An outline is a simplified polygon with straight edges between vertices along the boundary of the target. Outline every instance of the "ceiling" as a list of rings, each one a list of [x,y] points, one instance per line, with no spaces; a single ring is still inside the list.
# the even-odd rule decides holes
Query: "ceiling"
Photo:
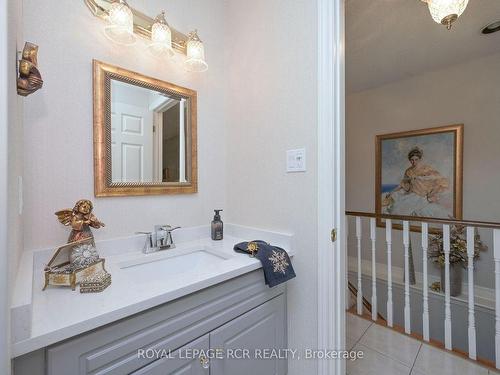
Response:
[[[346,89],[348,93],[356,92],[368,89],[423,73],[495,53],[500,51],[500,32],[483,36],[480,31],[486,25],[495,20],[500,20],[500,0],[469,0],[469,5],[463,14],[455,23],[450,31],[432,20],[426,4],[419,0],[346,0]]]

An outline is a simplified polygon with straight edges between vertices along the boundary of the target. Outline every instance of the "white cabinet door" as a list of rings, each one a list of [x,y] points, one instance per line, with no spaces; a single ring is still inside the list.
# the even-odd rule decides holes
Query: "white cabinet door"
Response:
[[[224,359],[212,359],[210,366],[210,375],[285,375],[287,371],[287,361],[283,359],[260,359],[259,355],[265,358],[264,349],[274,350],[285,349],[286,341],[286,325],[285,296],[281,295],[248,312],[215,330],[210,333],[210,349],[221,349],[225,354]]]
[[[132,373],[131,375],[209,375],[209,362],[203,367],[198,354],[197,356],[191,355],[197,350],[205,352],[203,353],[208,353],[209,345],[209,336],[208,334],[171,353],[170,358],[162,358],[137,371]],[[178,357],[182,354],[182,358]]]
[[[121,103],[113,103],[111,114],[111,133],[112,161],[112,182],[152,182],[153,172],[153,114],[147,108]]]

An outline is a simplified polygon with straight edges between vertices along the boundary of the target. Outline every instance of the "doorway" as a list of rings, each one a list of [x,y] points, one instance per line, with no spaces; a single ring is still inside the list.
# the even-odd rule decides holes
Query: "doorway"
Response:
[[[344,183],[345,179],[344,156],[345,143],[344,110],[344,13],[345,0],[318,0],[318,217],[318,350],[343,350],[345,346],[345,274],[346,270],[345,195]],[[318,365],[318,375],[345,374],[345,362],[341,360],[321,360]]]

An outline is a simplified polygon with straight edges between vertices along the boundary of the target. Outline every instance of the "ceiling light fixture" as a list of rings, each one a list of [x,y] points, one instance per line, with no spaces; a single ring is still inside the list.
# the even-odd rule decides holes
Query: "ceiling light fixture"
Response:
[[[204,46],[197,33],[197,30],[196,30],[188,34],[188,39],[186,47],[187,51],[187,58],[185,62],[186,69],[192,72],[203,72],[208,69],[208,65],[205,60]]]
[[[450,30],[453,24],[462,14],[465,10],[468,4],[468,0],[421,0],[427,3],[430,13],[435,22],[446,26],[447,29]]]
[[[482,29],[482,34],[491,34],[500,31],[500,20],[498,21],[496,21],[489,24]]]
[[[174,56],[174,52],[172,46],[172,35],[171,30],[165,18],[165,13],[163,10],[162,13],[156,17],[155,22],[152,26],[151,31],[151,43],[148,47],[149,51],[155,56],[160,57],[166,56],[166,57],[170,58]]]
[[[125,0],[116,0],[111,5],[109,11],[108,20],[109,24],[104,28],[105,35],[111,40],[116,43],[124,45],[133,45],[136,41],[136,37],[134,33],[133,14],[130,8]]]

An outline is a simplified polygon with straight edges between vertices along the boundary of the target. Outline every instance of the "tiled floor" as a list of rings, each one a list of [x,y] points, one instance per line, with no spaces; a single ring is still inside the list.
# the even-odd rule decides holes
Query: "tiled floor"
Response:
[[[347,345],[348,349],[364,351],[364,357],[355,361],[347,361],[347,374],[352,375],[487,375],[496,373],[474,363],[434,347],[430,346],[412,338],[376,324],[347,312]]]

